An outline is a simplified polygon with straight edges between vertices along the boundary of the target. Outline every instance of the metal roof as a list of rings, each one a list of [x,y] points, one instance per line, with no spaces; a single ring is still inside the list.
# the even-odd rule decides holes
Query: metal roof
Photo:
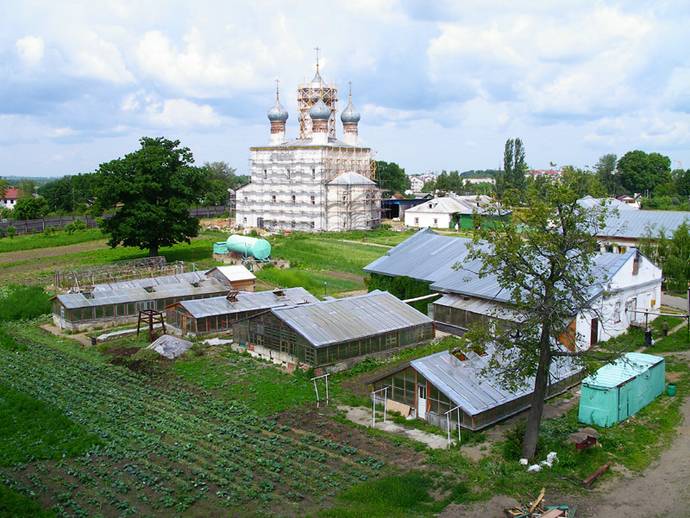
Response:
[[[511,294],[502,290],[498,283],[495,275],[479,277],[478,273],[482,265],[480,260],[467,260],[467,247],[472,241],[467,238],[439,235],[429,229],[424,229],[416,233],[364,268],[366,272],[394,276],[406,276],[431,283],[430,288],[435,291],[455,293],[507,303],[511,302]],[[636,253],[636,249],[628,249],[624,254],[602,253],[595,257],[592,272],[596,280],[591,287],[590,296],[594,297],[602,291],[605,285],[626,262]],[[453,265],[458,265],[458,270],[454,269]]]
[[[318,302],[317,298],[301,287],[282,289],[283,297],[272,291],[248,292],[238,292],[235,302],[230,302],[226,296],[180,301],[179,305],[195,318],[202,318],[212,316],[231,314],[255,310],[266,309],[278,306],[293,305]]]
[[[329,185],[377,185],[373,181],[356,172],[346,172],[348,173],[343,173],[335,177],[332,181],[328,182]]]
[[[467,245],[471,243],[471,239],[441,235],[434,232],[429,229],[424,229],[417,232],[409,238],[391,249],[383,256],[366,266],[363,270],[369,273],[377,273],[392,276],[406,276],[421,281],[434,282],[455,271],[451,268],[454,264],[463,260],[467,253]]]
[[[444,351],[411,361],[410,365],[421,374],[440,391],[469,415],[476,415],[524,396],[532,393],[535,379],[531,377],[525,380],[521,387],[514,390],[504,388],[489,370],[484,371],[491,359],[493,351],[489,349],[485,355],[479,355],[473,352],[466,353],[467,360],[462,361],[447,351]],[[575,375],[582,370],[569,358],[556,358],[552,363],[550,371],[552,384]],[[502,355],[503,361],[511,362],[511,353]]]
[[[138,279],[95,285],[91,294],[79,293],[70,293],[57,295],[56,299],[67,309],[74,309],[98,306],[154,300],[178,297],[191,297],[224,293],[230,288],[221,281],[212,277],[206,277],[206,270],[175,275]]]
[[[460,295],[450,294],[445,294],[432,304],[450,307],[456,309],[460,309],[477,314],[490,316],[496,318],[518,322],[524,319],[520,315],[510,309],[509,307],[489,301],[475,298],[467,298]]]
[[[588,209],[606,207],[609,209],[628,210],[640,210],[628,204],[615,198],[595,198],[588,195],[578,200],[578,204],[583,207]]]
[[[162,335],[147,347],[153,349],[161,355],[169,359],[173,359],[178,357],[185,353],[188,349],[192,347],[192,342],[183,339],[172,335]]]
[[[619,386],[632,379],[659,363],[664,361],[663,357],[640,353],[627,353],[613,362],[605,365],[589,376],[582,381],[583,385],[587,385],[591,387],[607,388],[611,388]]]
[[[616,237],[636,239],[645,236],[650,230],[655,237],[662,229],[668,237],[671,234],[685,221],[690,226],[690,212],[682,211],[638,210],[621,210],[617,215],[613,214],[607,215],[606,221],[604,227],[599,233],[599,235],[609,237]]]
[[[219,266],[208,271],[209,274],[215,270],[222,274],[229,282],[235,282],[247,280],[254,280],[256,279],[255,275],[244,266],[239,264],[235,265]]]
[[[301,335],[315,347],[320,347],[375,335],[433,322],[430,318],[387,292],[376,290],[363,295],[290,307],[272,309],[273,314]]]

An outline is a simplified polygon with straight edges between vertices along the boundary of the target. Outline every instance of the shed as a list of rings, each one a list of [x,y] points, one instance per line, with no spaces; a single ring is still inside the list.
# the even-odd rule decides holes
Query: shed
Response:
[[[665,361],[663,357],[640,353],[627,353],[614,362],[601,367],[598,371],[583,380],[578,416],[579,422],[609,427],[632,416],[651,402],[664,391],[665,379]]]
[[[225,283],[233,289],[243,291],[254,291],[255,287],[256,279],[255,275],[244,266],[240,264],[235,265],[221,266],[213,268],[207,272],[207,276],[210,277],[215,278]]]

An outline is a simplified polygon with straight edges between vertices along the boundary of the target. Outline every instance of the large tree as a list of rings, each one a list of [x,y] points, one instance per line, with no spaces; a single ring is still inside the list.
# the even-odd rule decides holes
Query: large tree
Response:
[[[604,209],[593,211],[584,209],[577,202],[579,194],[573,183],[578,180],[573,176],[566,176],[560,181],[548,179],[530,184],[525,193],[525,207],[518,222],[516,217],[499,225],[478,228],[475,232],[469,255],[479,266],[475,273],[482,277],[494,277],[503,292],[509,294],[514,317],[511,321],[503,320],[494,332],[490,326],[476,326],[466,335],[473,345],[487,350],[491,346],[495,351],[490,364],[494,373],[506,387],[516,387],[529,377],[534,377],[534,387],[523,445],[523,456],[529,459],[535,455],[539,431],[549,380],[549,371],[553,361],[565,361],[559,357],[572,355],[559,345],[559,340],[578,313],[597,310],[591,307],[594,262],[599,246],[595,237],[603,222]],[[505,362],[506,355],[512,359]]]
[[[629,193],[646,193],[653,194],[656,187],[663,184],[668,183],[671,179],[671,162],[669,157],[656,153],[646,153],[640,150],[634,150],[627,153],[620,158],[617,165],[618,174],[620,177],[621,184]]]
[[[179,242],[187,242],[198,234],[199,220],[189,215],[190,206],[198,204],[207,192],[208,187],[205,173],[199,168],[194,166],[193,156],[189,148],[181,147],[178,140],[145,137],[140,140],[141,148],[121,158],[102,164],[98,171],[100,178],[96,192],[95,211],[108,210],[113,212],[102,221],[102,229],[109,237],[108,244],[112,247],[119,245],[148,249],[151,256],[158,255],[160,246],[169,246]]]
[[[51,212],[72,214],[70,213],[85,213],[94,202],[96,188],[101,177],[96,173],[87,173],[67,176],[48,182],[38,188],[38,193],[46,199]]]
[[[376,161],[376,173],[379,187],[384,191],[397,192],[401,192],[401,193],[410,188],[410,181],[406,174],[404,169],[400,167],[397,163],[381,161]]]
[[[613,195],[618,194],[620,189],[619,178],[616,174],[617,155],[613,154],[605,154],[599,158],[595,166],[595,171],[599,180],[606,190],[608,194]]]

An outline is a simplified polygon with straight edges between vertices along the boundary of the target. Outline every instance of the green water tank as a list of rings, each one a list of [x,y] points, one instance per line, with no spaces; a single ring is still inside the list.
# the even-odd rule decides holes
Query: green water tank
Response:
[[[234,252],[253,257],[259,261],[263,261],[269,258],[271,254],[271,246],[269,242],[264,239],[238,235],[231,235],[226,242],[227,248],[229,252]]]

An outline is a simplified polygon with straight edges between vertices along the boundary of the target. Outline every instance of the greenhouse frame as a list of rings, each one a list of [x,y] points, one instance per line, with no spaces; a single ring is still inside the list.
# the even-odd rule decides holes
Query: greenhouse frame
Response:
[[[254,316],[273,307],[318,302],[316,298],[302,287],[279,290],[256,292],[232,292],[225,296],[201,299],[180,301],[166,307],[166,324],[182,335],[196,336],[232,332],[233,325],[240,320]]]
[[[141,310],[153,310],[164,311],[166,306],[183,300],[213,297],[227,293],[230,287],[219,279],[207,277],[205,270],[174,275],[132,280],[96,285],[89,289],[74,293],[61,294],[53,297],[53,320],[58,327],[72,331],[81,331],[93,328],[136,322]]]
[[[239,344],[251,348],[264,348],[291,358],[297,362],[315,367],[324,367],[373,354],[423,343],[435,337],[433,323],[430,318],[387,292],[373,291],[368,294],[290,307],[276,308],[240,322],[234,326],[234,335]]]
[[[534,384],[533,378],[527,379],[521,387],[511,391],[502,387],[497,377],[485,371],[492,354],[491,350],[478,353],[471,351],[465,353],[444,351],[420,358],[403,365],[396,371],[373,381],[372,388],[376,391],[387,388],[387,399],[409,406],[413,416],[445,429],[450,424],[453,429],[459,427],[475,431],[480,430],[529,408]],[[547,397],[553,397],[578,384],[583,375],[582,370],[570,358],[560,358],[552,363]],[[504,360],[510,362],[508,355]],[[449,419],[445,416],[450,412]]]

